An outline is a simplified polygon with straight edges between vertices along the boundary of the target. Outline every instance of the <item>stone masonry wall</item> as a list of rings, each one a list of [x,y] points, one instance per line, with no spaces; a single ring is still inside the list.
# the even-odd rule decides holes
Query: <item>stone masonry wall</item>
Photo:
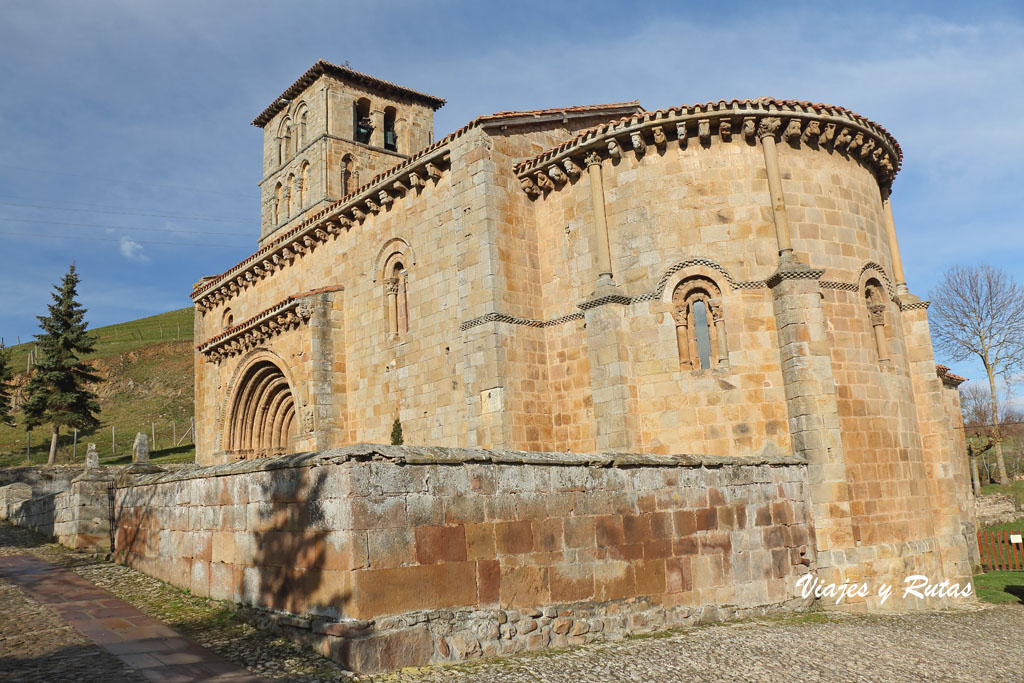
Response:
[[[60,493],[50,493],[28,498],[27,485],[18,483],[0,488],[0,517],[20,526],[26,527],[56,539],[60,544],[76,549],[97,552],[110,551],[110,491],[109,486],[113,476],[101,471],[88,470],[70,484],[68,489]]]
[[[795,581],[816,566],[803,463],[790,457],[742,460],[699,456],[608,456],[361,445],[312,454],[285,456],[141,477],[116,491],[116,558],[194,593],[252,605],[283,630],[296,633],[354,670],[369,671],[564,645],[695,622],[800,607]]]

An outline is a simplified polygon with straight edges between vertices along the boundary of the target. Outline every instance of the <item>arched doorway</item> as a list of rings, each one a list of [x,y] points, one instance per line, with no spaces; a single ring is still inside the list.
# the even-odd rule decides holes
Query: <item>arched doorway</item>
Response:
[[[297,433],[295,397],[283,372],[275,363],[268,360],[259,360],[246,369],[239,379],[231,405],[230,416],[227,427],[227,450],[231,452],[251,452],[255,455],[270,455],[287,451],[293,438]]]

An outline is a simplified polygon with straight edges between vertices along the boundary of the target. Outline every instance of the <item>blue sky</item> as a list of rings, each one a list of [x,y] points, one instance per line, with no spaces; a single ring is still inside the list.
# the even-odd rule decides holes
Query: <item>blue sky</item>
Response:
[[[33,335],[52,286],[74,260],[82,275],[81,297],[94,327],[189,305],[188,292],[200,276],[221,272],[253,251],[258,233],[261,132],[248,122],[320,57],[448,99],[435,118],[437,138],[479,115],[499,111],[638,99],[649,109],[721,98],[770,96],[841,104],[882,124],[900,141],[906,157],[892,199],[910,290],[925,298],[945,268],[958,263],[991,263],[1024,280],[1024,232],[1020,226],[1024,148],[1024,15],[1019,4],[862,3],[833,10],[799,3],[445,2],[176,2],[37,0],[5,3],[0,11],[0,240],[5,257],[0,272],[0,333],[8,343]],[[960,374],[981,377],[978,364],[951,364]]]

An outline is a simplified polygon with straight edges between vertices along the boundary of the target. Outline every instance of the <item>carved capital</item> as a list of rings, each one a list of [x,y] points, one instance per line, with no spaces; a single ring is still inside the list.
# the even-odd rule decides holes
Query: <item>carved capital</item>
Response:
[[[885,323],[885,308],[884,304],[868,305],[870,321],[873,326],[884,325]]]
[[[671,313],[677,327],[681,327],[686,328],[688,324],[687,306],[684,303],[679,305],[674,306]]]
[[[586,156],[584,161],[588,168],[594,166],[600,166],[602,163],[602,159],[600,155],[595,151],[590,151]]]
[[[757,136],[759,140],[769,136],[774,137],[781,126],[781,119],[777,117],[765,117],[758,123]]]
[[[399,279],[395,277],[384,279],[384,289],[386,295],[397,295],[399,288]]]

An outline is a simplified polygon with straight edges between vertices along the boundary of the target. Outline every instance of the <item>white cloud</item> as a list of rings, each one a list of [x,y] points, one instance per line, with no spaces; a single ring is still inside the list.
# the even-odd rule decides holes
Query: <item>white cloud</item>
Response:
[[[139,263],[148,263],[150,260],[149,256],[144,253],[144,247],[139,243],[126,236],[122,236],[120,243],[120,251],[123,257],[128,260]]]

